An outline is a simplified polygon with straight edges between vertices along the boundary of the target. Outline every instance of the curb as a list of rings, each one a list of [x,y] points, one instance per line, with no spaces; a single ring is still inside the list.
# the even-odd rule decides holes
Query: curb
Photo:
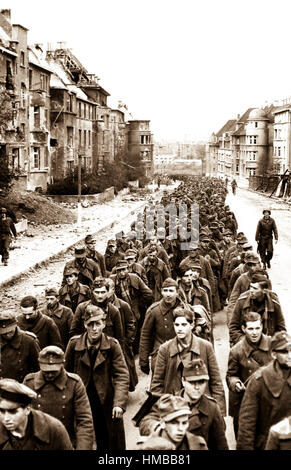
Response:
[[[287,210],[291,209],[291,201],[285,201],[281,199],[283,198],[275,197],[276,196],[269,197],[266,193],[259,191],[254,190],[250,188],[244,188],[240,187],[238,188],[262,196],[270,201],[276,202],[280,204],[284,204],[290,207],[286,208],[286,210]]]
[[[59,251],[54,253],[22,271],[11,276],[5,280],[0,282],[0,287],[4,287],[15,281],[23,275],[28,274],[31,270],[39,268],[44,265],[49,261],[53,260],[59,256],[65,254],[72,248],[76,245],[85,240],[85,236],[81,236],[78,240]],[[113,227],[116,224],[132,215],[143,206],[145,205],[147,201],[145,201],[129,212],[123,217],[121,219],[115,220],[104,226],[92,234],[92,235],[96,235],[103,231]]]

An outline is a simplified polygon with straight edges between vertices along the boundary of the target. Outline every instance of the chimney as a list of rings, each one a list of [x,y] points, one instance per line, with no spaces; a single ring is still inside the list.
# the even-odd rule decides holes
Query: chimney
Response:
[[[237,120],[241,119],[240,118],[240,114],[237,114]]]
[[[12,33],[11,16],[11,10],[9,9],[0,9],[0,25],[9,37],[12,37]]]

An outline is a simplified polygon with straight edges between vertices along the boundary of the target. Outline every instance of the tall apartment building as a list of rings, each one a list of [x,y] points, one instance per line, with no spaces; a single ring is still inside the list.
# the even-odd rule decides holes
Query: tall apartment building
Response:
[[[128,123],[128,153],[129,157],[139,157],[143,162],[145,166],[146,172],[146,176],[148,176],[152,173],[153,169],[153,137],[151,133],[149,120],[130,120]]]

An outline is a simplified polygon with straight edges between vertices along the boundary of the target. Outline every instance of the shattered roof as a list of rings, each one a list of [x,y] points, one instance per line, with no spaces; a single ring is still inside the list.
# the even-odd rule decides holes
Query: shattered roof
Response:
[[[4,47],[10,47],[10,43],[11,39],[2,27],[0,25],[0,41],[2,42]]]
[[[29,46],[28,49],[28,57],[29,63],[30,63],[37,66],[42,68],[52,73],[52,72],[51,68],[49,64],[42,56],[42,52],[37,49],[33,46]]]

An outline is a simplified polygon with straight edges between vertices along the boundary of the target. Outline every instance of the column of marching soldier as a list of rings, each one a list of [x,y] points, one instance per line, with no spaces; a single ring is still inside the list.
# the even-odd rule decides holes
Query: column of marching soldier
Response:
[[[287,334],[278,296],[273,292],[268,270],[273,252],[272,237],[278,240],[276,225],[267,209],[258,224],[256,236],[261,261],[243,233],[239,232],[235,216],[225,204],[227,189],[224,182],[216,178],[184,177],[182,182],[170,195],[165,191],[159,205],[150,204],[138,217],[127,234],[119,233],[114,240],[108,240],[105,255],[95,250],[96,238],[86,235],[84,246],[76,246],[74,258],[65,265],[60,289],[47,285],[44,306],[39,306],[36,297],[28,295],[20,300],[19,312],[0,311],[0,449],[35,449],[119,450],[132,448],[189,450],[194,449],[227,450],[228,446],[225,434],[226,403],[222,381],[213,346],[213,316],[225,307],[231,347],[226,380],[229,391],[229,413],[232,417],[238,449],[291,449],[291,337]],[[135,361],[138,354],[141,372],[152,375],[147,399],[134,418],[135,425],[139,426],[140,440],[134,445],[126,444],[123,420],[129,393],[134,391],[138,382]],[[191,216],[191,208],[194,203],[199,205],[199,242]],[[188,209],[178,216],[160,209],[170,205],[178,208],[182,204]],[[146,219],[150,216],[153,222],[150,231]],[[181,248],[186,239],[189,243],[186,250]],[[165,216],[163,227],[158,221]]]

